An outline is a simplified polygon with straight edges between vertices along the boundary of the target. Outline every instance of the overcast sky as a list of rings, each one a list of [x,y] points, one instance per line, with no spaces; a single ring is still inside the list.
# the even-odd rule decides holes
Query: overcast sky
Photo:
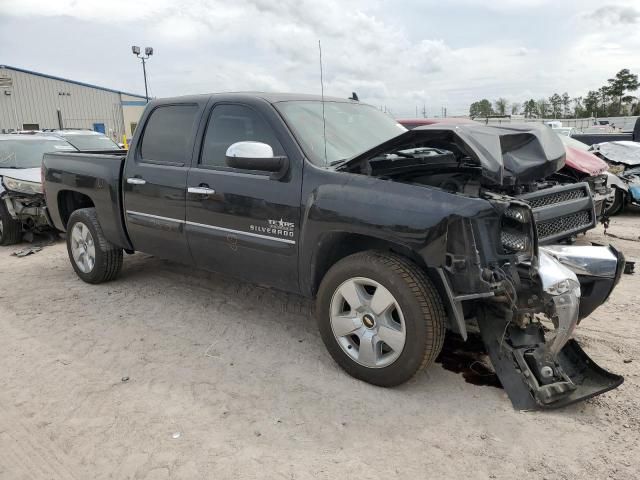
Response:
[[[320,93],[317,39],[322,41],[326,94],[345,97],[355,90],[363,101],[388,107],[395,116],[415,116],[415,107],[426,103],[428,115],[436,115],[444,105],[450,114],[468,113],[468,105],[477,99],[503,96],[513,102],[568,91],[573,97],[597,88],[623,67],[640,74],[640,1],[492,0],[310,0],[0,0],[0,63],[137,93],[144,93],[141,68],[130,50],[130,45],[153,46],[156,52],[147,65],[152,96],[244,90]]]

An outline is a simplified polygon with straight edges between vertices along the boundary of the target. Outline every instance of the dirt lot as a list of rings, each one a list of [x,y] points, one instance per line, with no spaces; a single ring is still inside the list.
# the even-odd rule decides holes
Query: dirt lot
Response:
[[[621,388],[582,404],[551,412],[514,412],[502,389],[467,384],[461,376],[436,365],[410,383],[396,389],[382,389],[351,379],[335,365],[323,347],[305,300],[173,264],[141,254],[126,257],[122,277],[109,285],[91,286],[80,281],[71,269],[63,242],[21,259],[10,255],[16,248],[0,248],[0,479],[98,479],[351,478],[590,478],[634,479],[640,470],[640,297],[640,274],[625,276],[611,300],[580,325],[577,337],[600,365],[627,377]],[[610,233],[638,239],[640,211],[614,218]],[[640,242],[608,238],[629,256],[640,258]],[[585,240],[605,242],[601,226]]]

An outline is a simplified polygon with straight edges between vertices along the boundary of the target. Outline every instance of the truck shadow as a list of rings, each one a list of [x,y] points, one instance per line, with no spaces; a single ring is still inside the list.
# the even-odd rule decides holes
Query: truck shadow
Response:
[[[314,304],[313,300],[294,294],[241,281],[230,276],[206,271],[160,259],[144,254],[136,254],[127,258],[122,274],[122,279],[139,280],[152,277],[157,278],[159,272],[170,274],[173,278],[169,281],[178,283],[191,289],[196,288],[231,296],[237,298],[250,309],[258,309],[267,313],[284,314],[292,314],[296,316],[295,322],[302,321],[304,331],[312,330],[314,336],[320,337],[315,330],[314,319]],[[471,333],[466,343],[459,335],[447,332],[441,353],[435,361],[446,370],[460,374],[467,383],[479,386],[503,387],[492,368],[483,343],[479,335]],[[279,316],[280,321],[287,319]]]
[[[152,277],[157,278],[159,272],[169,273],[176,278],[172,281],[192,288],[200,288],[204,290],[228,295],[235,296],[249,307],[280,313],[288,313],[312,318],[314,311],[314,301],[293,293],[286,292],[265,286],[253,284],[240,280],[232,276],[204,270],[162,259],[141,253],[137,253],[126,257],[120,279],[139,280]]]

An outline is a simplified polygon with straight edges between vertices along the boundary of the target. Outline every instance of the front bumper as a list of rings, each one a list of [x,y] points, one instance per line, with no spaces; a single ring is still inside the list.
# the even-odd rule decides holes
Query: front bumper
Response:
[[[0,201],[4,203],[9,213],[14,220],[20,221],[25,231],[43,231],[51,228],[51,223],[47,214],[44,197],[43,195],[29,195],[11,191],[4,191],[0,196]]]
[[[591,360],[571,336],[577,324],[608,298],[624,269],[624,257],[612,247],[553,246],[540,249],[540,260],[537,270],[547,317],[553,322],[554,332],[532,316],[525,322],[508,321],[490,308],[483,309],[478,318],[481,334],[495,369],[515,409],[556,408],[589,398],[615,388],[623,382],[623,378],[601,368]]]

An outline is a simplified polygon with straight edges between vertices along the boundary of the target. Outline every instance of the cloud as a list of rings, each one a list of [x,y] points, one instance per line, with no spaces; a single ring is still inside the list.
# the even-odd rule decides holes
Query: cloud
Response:
[[[140,67],[130,52],[130,45],[154,46],[155,56],[147,63],[152,94],[158,96],[237,90],[269,90],[319,93],[318,39],[322,40],[325,94],[345,97],[356,91],[361,99],[375,105],[386,105],[399,115],[412,114],[426,102],[429,113],[437,113],[443,105],[452,113],[466,113],[469,104],[477,99],[505,97],[520,102],[531,95],[535,98],[566,90],[573,94],[595,88],[621,68],[634,67],[629,61],[640,48],[638,29],[629,23],[634,9],[630,0],[595,16],[600,4],[595,0],[585,0],[580,4],[588,13],[575,13],[575,6],[544,0],[510,0],[490,3],[483,0],[454,0],[443,5],[441,0],[406,0],[402,3],[385,0],[319,1],[305,0],[142,0],[135,2],[124,0],[0,0],[0,44],[8,46],[2,54],[5,63],[130,91],[141,91]],[[594,14],[596,19],[620,20],[625,37],[603,29],[584,28]],[[436,21],[445,27],[433,34]]]
[[[640,10],[630,6],[610,5],[606,5],[599,8],[594,11],[583,14],[583,18],[603,26],[632,25],[640,23]]]

